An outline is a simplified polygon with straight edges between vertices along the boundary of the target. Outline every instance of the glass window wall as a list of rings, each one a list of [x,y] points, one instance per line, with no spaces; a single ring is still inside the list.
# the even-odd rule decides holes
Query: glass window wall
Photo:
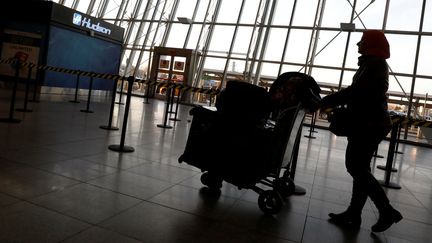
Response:
[[[389,87],[391,101],[407,108],[409,104],[416,107],[426,95],[432,93],[432,70],[431,65],[432,38],[432,0],[382,0],[378,1],[362,0],[351,1],[343,0],[219,0],[94,0],[92,15],[121,26],[125,29],[124,45],[120,74],[127,76],[135,73],[142,77],[148,77],[150,62],[154,48],[159,46],[166,47],[186,48],[194,50],[193,84],[202,86],[205,81],[203,74],[207,77],[211,73],[223,79],[225,73],[227,78],[232,78],[231,73],[239,73],[256,84],[271,83],[281,72],[296,71],[311,73],[319,83],[337,89],[340,85],[345,86],[350,84],[357,65],[358,54],[356,45],[365,29],[381,29],[386,33],[391,47],[391,57],[388,61],[391,72]],[[92,1],[76,1],[68,0],[60,2],[68,7],[73,7],[86,13]],[[355,29],[341,29],[341,23],[355,23]],[[273,3],[277,4],[270,22]],[[239,23],[237,23],[242,5],[243,9]],[[180,21],[179,17],[187,18],[188,22]],[[107,10],[101,11],[105,5]],[[409,100],[412,93],[413,101]]]

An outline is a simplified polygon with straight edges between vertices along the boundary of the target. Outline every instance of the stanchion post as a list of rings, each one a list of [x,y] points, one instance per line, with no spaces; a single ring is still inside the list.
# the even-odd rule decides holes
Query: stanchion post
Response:
[[[121,88],[120,90],[119,101],[115,103],[121,105],[125,104],[123,103],[122,102],[123,89],[124,85],[124,79],[122,79],[121,82]],[[128,88],[129,90],[129,87]]]
[[[378,148],[379,145],[378,145],[373,156],[377,158],[384,158],[384,156],[380,155],[377,154]],[[379,169],[384,170],[386,170],[386,165],[377,165],[376,167]],[[391,167],[391,171],[393,172],[397,172],[398,171],[397,169],[393,167],[392,169]]]
[[[310,124],[309,135],[305,135],[304,137],[310,138],[312,139],[314,139],[317,138],[312,135],[313,131],[313,128],[315,123],[314,121],[315,117],[315,113],[316,112],[312,113],[311,122]]]
[[[392,128],[391,133],[389,148],[386,165],[385,174],[385,179],[383,180],[378,180],[381,185],[388,188],[397,189],[401,189],[401,186],[395,183],[391,182],[390,181],[391,174],[392,172],[393,162],[395,154],[395,148],[399,125],[400,127],[400,122],[395,122],[397,123],[394,123]]]
[[[313,121],[311,121],[311,129],[312,131],[310,132],[314,133],[318,133],[319,132],[315,131],[315,128],[317,117],[318,116],[317,112],[314,112],[313,115]]]
[[[177,118],[178,113],[179,103],[181,99],[183,92],[180,88],[179,90],[179,95],[177,97],[176,103],[176,107],[174,113],[174,115],[175,113],[174,118],[170,118],[170,120],[175,121],[181,121],[181,120]]]
[[[170,103],[172,89],[168,86],[166,92],[166,104],[164,116],[164,123],[162,124],[158,124],[157,127],[162,128],[166,128],[170,129],[173,127],[168,125],[167,126],[168,115]]]
[[[176,90],[175,83],[171,89],[170,96],[171,94],[170,102],[170,106],[168,114],[169,113],[174,113],[173,108],[174,104],[175,92]]]
[[[213,96],[210,92],[209,97],[209,106],[212,106],[213,100]]]
[[[16,119],[14,117],[14,110],[17,88],[19,80],[19,71],[21,64],[19,61],[20,60],[16,58],[14,63],[15,65],[15,79],[13,84],[12,95],[10,105],[9,117],[7,118],[2,118],[1,117],[0,122],[14,123],[18,123],[22,120]]]
[[[90,77],[90,78],[88,94],[87,104],[86,105],[86,109],[79,110],[82,112],[89,113],[93,113],[93,111],[89,110],[91,100],[91,96],[93,83],[93,76]]]
[[[32,110],[27,108],[28,100],[29,89],[31,77],[31,75],[33,67],[32,65],[29,65],[28,72],[28,76],[26,80],[25,86],[25,90],[24,103],[23,108],[19,108],[15,109],[18,111],[25,112],[32,112]]]
[[[74,103],[80,103],[80,101],[78,101],[78,95],[79,87],[79,83],[80,79],[81,71],[78,70],[78,73],[76,79],[76,86],[75,91],[74,100],[69,101],[71,102]]]
[[[127,126],[128,116],[130,105],[132,89],[134,78],[133,76],[129,76],[127,79],[128,83],[128,88],[126,102],[122,127],[121,137],[120,144],[118,145],[109,145],[109,149],[113,151],[120,152],[134,152],[135,150],[133,147],[124,145]]]
[[[379,158],[384,158],[384,156],[380,155],[378,155],[378,151],[379,145],[377,145],[377,147],[373,156]]]
[[[294,181],[296,169],[296,165],[297,165],[299,151],[301,136],[301,132],[299,132],[296,137],[295,141],[295,145],[293,151],[292,159],[290,164],[289,175],[289,176],[293,182]],[[300,186],[296,185],[295,186],[294,195],[305,195],[306,193],[306,189]]]
[[[38,65],[36,67],[36,74],[34,82],[33,91],[33,95],[32,99],[29,100],[29,102],[37,103],[40,102],[36,99],[37,93],[37,89],[40,69]]]
[[[396,146],[395,153],[402,154],[404,153],[402,152],[401,152],[397,149],[399,149],[400,137],[402,126],[399,126],[398,131],[397,140],[396,142]],[[405,128],[406,130],[408,126],[406,126]]]
[[[150,92],[150,85],[149,83],[147,84],[146,85],[145,99],[143,103],[148,104],[149,104],[149,100],[148,100]]]
[[[108,125],[107,126],[101,125],[100,127],[101,129],[110,130],[119,130],[119,128],[117,127],[112,126],[112,121],[114,109],[115,103],[116,93],[117,85],[117,81],[119,80],[113,80],[113,87],[111,103],[110,110]]]

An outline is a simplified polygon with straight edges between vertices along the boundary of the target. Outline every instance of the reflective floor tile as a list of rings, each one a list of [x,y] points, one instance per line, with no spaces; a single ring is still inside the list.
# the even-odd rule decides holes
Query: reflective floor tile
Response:
[[[132,238],[121,235],[115,232],[98,227],[91,227],[91,228],[84,231],[64,241],[66,243],[81,243],[85,242],[94,243],[120,243],[118,242],[125,243],[136,243],[143,242]]]
[[[275,237],[298,242],[301,240],[306,217],[306,215],[291,212],[287,209],[282,208],[281,211],[274,215],[266,215],[260,210],[258,204],[239,200],[229,211],[223,219],[224,222],[242,228],[270,235]]]
[[[133,173],[150,177],[166,181],[173,183],[178,183],[193,176],[198,174],[198,172],[190,170],[159,163],[154,163],[148,163],[137,166],[127,170],[126,171]]]
[[[93,180],[87,182],[94,185],[111,190],[117,192],[130,196],[145,200],[150,198],[173,186],[174,184],[168,182],[153,178],[136,174],[129,172],[119,172]]]
[[[150,163],[150,162],[132,155],[130,154],[121,153],[110,151],[106,152],[105,152],[95,155],[84,157],[82,158],[84,159],[95,163],[104,165],[108,166],[122,170],[131,168],[144,163]]]
[[[206,218],[194,215],[177,210],[154,204],[152,203],[144,202],[102,223],[101,226],[108,229],[115,231],[124,235],[138,239],[141,241],[150,243],[155,242],[165,242],[169,243],[174,242],[204,242],[203,239],[207,239],[208,233],[215,222]]]
[[[86,181],[100,177],[106,175],[111,174],[117,171],[115,168],[109,167],[104,165],[91,162],[86,160],[78,159],[67,160],[53,163],[45,164],[38,167],[42,169],[59,175],[60,175],[77,180],[82,181]]]
[[[370,231],[361,229],[360,230],[343,228],[333,224],[329,224],[327,221],[310,217],[308,217],[306,221],[305,229],[302,240],[301,242],[308,243],[314,243],[318,242],[322,243],[349,242],[361,242],[382,243],[386,243],[387,241],[383,235],[379,234],[375,235],[370,233]]]
[[[3,193],[0,193],[0,207],[4,207],[15,203],[20,201],[20,200],[11,196],[7,195]]]
[[[83,222],[43,208],[27,203],[18,203],[8,207],[0,208],[0,242],[58,242],[71,236],[90,226]]]
[[[39,197],[32,199],[31,201],[39,205],[84,221],[95,224],[116,214],[134,205],[138,204],[141,200],[127,196],[91,185],[85,184],[81,184],[70,187]]]
[[[68,186],[79,183],[78,181],[74,180],[61,176],[46,172],[41,170],[23,166],[18,167],[11,167],[0,170],[0,191],[18,198],[24,199],[42,195],[56,190],[62,189]]]
[[[209,190],[206,186],[199,190],[189,187],[177,185],[162,192],[149,200],[149,201],[182,211],[194,214],[215,218],[220,218],[226,213],[228,209],[234,205],[236,199],[220,195],[220,192]]]

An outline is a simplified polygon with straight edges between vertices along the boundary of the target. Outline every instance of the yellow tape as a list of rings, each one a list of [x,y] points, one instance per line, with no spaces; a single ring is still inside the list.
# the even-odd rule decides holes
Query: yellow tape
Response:
[[[39,64],[25,62],[20,64],[21,66],[26,67],[30,67],[34,68],[35,67],[39,70],[43,70],[59,72],[76,75],[85,76],[96,78],[110,79],[115,80],[127,80],[127,77],[122,76],[118,75],[89,72],[82,71],[64,68],[58,67],[47,66]],[[197,93],[202,93],[214,95],[218,95],[220,92],[220,90],[207,89],[197,88],[181,84],[169,83],[171,84],[160,82],[147,80],[137,79],[134,81],[150,85],[156,85],[160,87],[177,88],[181,89],[184,91],[189,91]],[[0,59],[0,63],[7,64],[11,64],[16,62],[17,59],[11,58],[9,59]]]

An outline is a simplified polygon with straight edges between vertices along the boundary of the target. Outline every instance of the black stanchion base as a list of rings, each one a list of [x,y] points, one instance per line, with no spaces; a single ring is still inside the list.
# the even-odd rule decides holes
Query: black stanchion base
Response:
[[[311,139],[315,139],[316,137],[308,135],[304,135],[304,137],[311,138]]]
[[[380,155],[373,155],[373,157],[380,158],[384,158],[384,156]]]
[[[80,101],[76,100],[71,100],[68,102],[75,103],[80,103]]]
[[[161,128],[165,128],[170,129],[174,127],[171,126],[162,124],[158,124],[157,127]]]
[[[401,186],[395,183],[391,182],[386,183],[386,182],[382,180],[378,180],[379,183],[384,187],[390,188],[393,189],[401,189]]]
[[[39,103],[41,101],[37,100],[28,100],[28,102]]]
[[[90,113],[95,113],[93,111],[89,110],[80,110],[81,112]]]
[[[115,102],[115,104],[124,105],[124,103],[120,102]]]
[[[386,166],[382,165],[378,165],[377,168],[382,170],[386,170]],[[396,172],[399,171],[395,168],[391,168],[391,172]]]
[[[13,119],[9,118],[0,118],[0,122],[11,123],[20,123],[21,121],[22,120],[11,118]]]
[[[174,118],[169,118],[169,120],[174,121],[182,121],[180,119]]]
[[[101,125],[100,128],[106,130],[119,130],[119,128],[117,127],[105,125]]]
[[[296,185],[295,186],[295,190],[293,194],[294,195],[305,195],[306,193],[306,189],[303,188],[303,187]]]
[[[21,108],[17,108],[16,111],[25,112],[31,112],[34,110],[29,109],[25,108],[27,109]]]
[[[121,147],[120,145],[109,145],[109,147],[108,148],[113,151],[122,152],[133,152],[136,150],[133,147],[129,146],[125,146]]]

